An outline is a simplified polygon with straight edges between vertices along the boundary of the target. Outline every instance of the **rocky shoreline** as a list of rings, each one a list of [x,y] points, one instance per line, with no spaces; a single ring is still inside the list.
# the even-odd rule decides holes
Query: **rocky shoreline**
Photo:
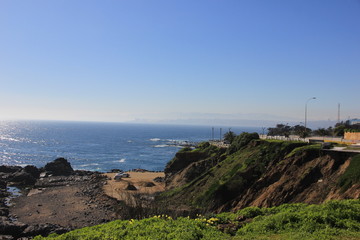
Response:
[[[17,166],[0,166],[0,239],[30,239],[35,236],[40,235],[46,236],[52,233],[56,233],[60,234],[78,228],[95,225],[114,220],[119,218],[118,214],[124,206],[119,201],[104,194],[102,189],[107,179],[102,173],[96,172],[73,170],[69,162],[65,159],[59,158],[42,168],[37,168],[34,166],[21,167]],[[11,194],[8,188],[12,186],[20,189],[21,195],[10,200]]]

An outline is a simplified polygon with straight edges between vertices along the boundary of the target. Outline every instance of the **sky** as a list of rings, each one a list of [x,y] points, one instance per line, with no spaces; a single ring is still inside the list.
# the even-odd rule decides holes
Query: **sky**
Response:
[[[306,102],[308,121],[328,122],[337,121],[339,103],[341,120],[360,117],[359,91],[360,87],[360,0],[126,0],[31,0],[0,0],[0,119],[32,119],[90,121],[183,123],[212,124],[221,122],[236,125],[263,125],[267,122],[303,122]]]

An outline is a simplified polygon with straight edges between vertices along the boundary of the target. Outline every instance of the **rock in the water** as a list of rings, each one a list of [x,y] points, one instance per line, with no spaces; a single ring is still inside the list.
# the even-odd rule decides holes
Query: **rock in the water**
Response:
[[[62,158],[58,158],[52,162],[46,164],[44,168],[47,171],[56,176],[60,176],[62,175],[66,176],[71,175],[74,171],[70,164],[66,159]]]

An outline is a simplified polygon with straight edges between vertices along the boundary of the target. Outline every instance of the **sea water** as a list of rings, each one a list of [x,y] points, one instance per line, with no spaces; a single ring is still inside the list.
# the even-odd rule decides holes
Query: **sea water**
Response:
[[[129,170],[139,168],[155,171],[162,171],[167,162],[171,160],[184,142],[197,142],[206,141],[212,138],[220,139],[220,127],[215,127],[213,131],[211,126],[185,126],[115,123],[71,122],[49,121],[2,121],[0,125],[0,165],[17,165],[21,166],[32,165],[42,168],[46,163],[61,157],[65,158],[70,162],[74,169],[88,170],[105,172],[115,169]],[[251,132],[261,131],[260,129],[244,127],[232,127],[230,130],[238,134],[244,131]],[[222,134],[228,130],[228,125],[222,128]]]

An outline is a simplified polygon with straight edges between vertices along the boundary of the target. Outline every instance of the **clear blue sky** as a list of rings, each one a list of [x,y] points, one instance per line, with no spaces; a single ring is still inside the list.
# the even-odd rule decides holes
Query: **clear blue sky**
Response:
[[[166,120],[200,118],[235,118],[266,120],[303,121],[305,101],[314,96],[318,98],[308,103],[308,120],[337,120],[337,103],[341,103],[341,119],[360,117],[360,0],[354,0],[174,0],[100,0],[96,1],[86,0],[22,0],[0,0],[0,119],[42,119],[99,121]]]

